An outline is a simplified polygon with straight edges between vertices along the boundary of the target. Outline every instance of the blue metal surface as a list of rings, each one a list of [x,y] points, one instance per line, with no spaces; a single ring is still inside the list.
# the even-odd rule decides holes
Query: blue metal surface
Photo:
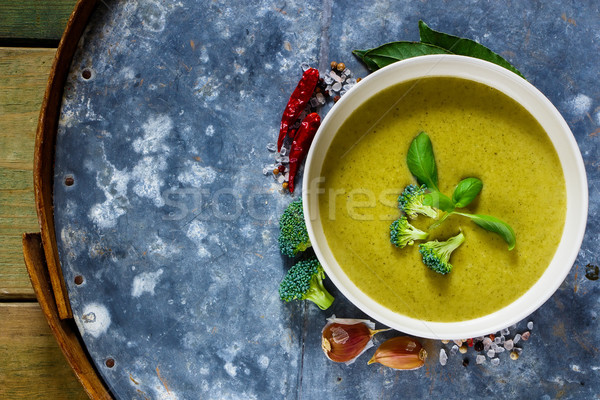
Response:
[[[362,4],[350,1],[255,2],[221,1],[187,2],[172,3],[154,1],[100,2],[81,41],[65,89],[57,144],[55,174],[55,218],[59,252],[76,321],[91,356],[116,398],[189,399],[305,399],[482,398],[595,398],[600,391],[598,348],[599,282],[585,278],[586,265],[598,265],[600,167],[598,159],[600,138],[600,96],[598,82],[600,16],[597,2],[537,2],[379,1]],[[417,20],[421,19],[437,30],[475,39],[505,56],[558,107],[571,127],[584,156],[590,188],[590,214],[587,232],[575,266],[554,297],[510,333],[523,332],[529,319],[535,323],[530,341],[519,343],[524,351],[516,362],[501,352],[499,365],[475,364],[475,350],[451,355],[446,366],[438,364],[439,348],[449,350],[452,344],[423,340],[430,355],[424,369],[401,372],[366,363],[373,349],[351,366],[329,362],[320,350],[320,333],[327,316],[365,317],[327,282],[337,301],[324,313],[312,304],[280,302],[276,289],[291,262],[280,255],[277,245],[278,217],[290,200],[273,180],[262,175],[263,165],[273,159],[264,146],[275,141],[283,108],[301,73],[300,64],[304,61],[325,71],[331,60],[342,61],[359,76],[367,75],[365,69],[351,54],[352,50],[372,47],[393,40],[418,40]],[[390,331],[380,336],[379,341],[399,334]]]

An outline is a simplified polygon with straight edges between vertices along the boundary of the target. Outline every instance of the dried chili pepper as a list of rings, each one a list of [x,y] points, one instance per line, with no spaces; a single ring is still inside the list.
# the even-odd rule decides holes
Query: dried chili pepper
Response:
[[[313,139],[317,131],[321,121],[320,116],[316,113],[311,113],[305,117],[297,131],[293,142],[291,146],[289,157],[289,184],[288,188],[291,194],[294,190],[294,182],[296,173],[301,162],[303,161],[307,154]]]
[[[308,103],[315,89],[319,79],[319,71],[314,68],[310,68],[304,72],[302,77],[297,86],[290,97],[282,116],[279,136],[277,144],[277,150],[280,151],[284,140],[288,132],[290,126],[294,124]]]

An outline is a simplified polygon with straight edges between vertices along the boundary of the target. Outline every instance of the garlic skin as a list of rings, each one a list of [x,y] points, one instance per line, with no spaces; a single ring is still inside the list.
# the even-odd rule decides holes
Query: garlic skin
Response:
[[[402,370],[412,370],[417,369],[423,366],[427,356],[427,353],[420,343],[416,340],[407,336],[403,336],[390,339],[381,344],[367,364],[378,363],[391,368]]]
[[[325,354],[331,361],[338,362],[343,362],[348,365],[353,363],[363,352],[373,346],[372,336],[379,332],[384,331],[389,329],[373,330],[375,324],[369,320],[347,319],[337,319],[334,314],[328,321],[322,332],[322,348]]]

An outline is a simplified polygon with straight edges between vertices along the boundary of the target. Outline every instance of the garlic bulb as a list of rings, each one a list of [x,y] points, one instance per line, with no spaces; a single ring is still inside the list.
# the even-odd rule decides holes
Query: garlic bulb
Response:
[[[369,320],[349,319],[343,319],[335,318],[334,314],[328,321],[322,332],[322,348],[326,356],[331,360],[335,362],[343,362],[347,364],[353,363],[358,356],[368,349],[373,346],[372,339],[372,335],[389,329],[373,330],[375,324]]]
[[[427,353],[420,343],[414,339],[406,336],[401,336],[390,339],[381,344],[367,364],[379,363],[385,366],[396,369],[407,370],[417,369],[423,366],[427,355]]]

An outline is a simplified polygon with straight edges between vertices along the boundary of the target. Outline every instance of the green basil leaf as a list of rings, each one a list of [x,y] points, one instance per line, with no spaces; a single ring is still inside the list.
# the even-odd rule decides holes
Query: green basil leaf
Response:
[[[524,78],[523,74],[502,57],[488,48],[472,40],[451,35],[436,31],[430,28],[423,21],[419,21],[419,29],[421,42],[437,46],[446,50],[454,54],[468,56],[491,62],[503,67],[511,71]]]
[[[432,190],[424,195],[423,200],[424,205],[433,207],[439,209],[448,213],[453,211],[455,208],[453,201],[447,196],[436,190]]]
[[[374,71],[380,68],[378,66],[371,58],[365,55],[368,51],[369,50],[353,50],[352,53],[360,59],[367,67],[370,71]]]
[[[354,50],[353,53],[363,61],[371,71],[384,67],[398,61],[419,56],[434,54],[450,54],[450,52],[437,46],[425,43],[402,41],[397,41],[384,44],[376,48],[365,50]]]
[[[425,184],[429,189],[438,191],[438,178],[436,165],[431,141],[429,137],[425,132],[421,132],[411,143],[407,155],[407,161],[408,167],[412,174],[416,177],[420,184]]]
[[[516,237],[514,232],[512,228],[508,224],[501,220],[493,216],[473,214],[461,213],[456,212],[456,214],[471,218],[473,222],[484,229],[498,234],[506,241],[508,245],[508,249],[511,250],[515,247],[516,241]]]
[[[477,178],[470,177],[465,179],[461,180],[455,189],[452,198],[453,203],[457,208],[461,208],[465,207],[472,202],[482,189],[483,185],[482,181]]]

